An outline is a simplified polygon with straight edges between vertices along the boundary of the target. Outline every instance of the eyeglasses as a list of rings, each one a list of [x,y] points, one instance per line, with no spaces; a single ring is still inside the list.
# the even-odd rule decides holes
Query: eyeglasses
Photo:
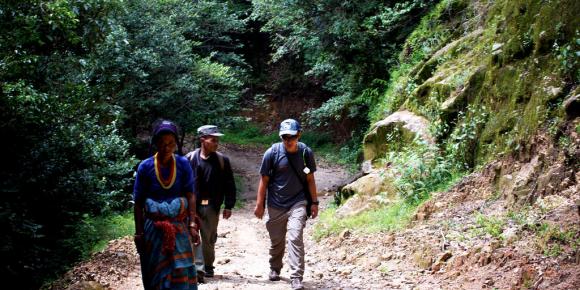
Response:
[[[289,141],[296,140],[298,137],[298,135],[282,135],[282,139],[285,141]]]

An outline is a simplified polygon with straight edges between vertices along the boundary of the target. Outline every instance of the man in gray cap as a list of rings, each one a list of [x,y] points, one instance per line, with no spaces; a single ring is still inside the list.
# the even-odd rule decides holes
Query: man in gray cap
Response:
[[[219,132],[218,127],[214,125],[205,125],[197,128],[197,136],[200,142],[200,147],[186,155],[191,164],[196,191],[197,213],[201,221],[200,234],[201,232],[201,245],[196,247],[196,267],[198,274],[198,282],[203,283],[205,277],[214,277],[215,244],[217,239],[217,230],[219,219],[219,214],[223,203],[224,206],[223,215],[223,219],[229,219],[236,201],[236,188],[229,158],[218,151],[219,139],[223,134]]]
[[[266,225],[271,241],[269,262],[270,266],[269,281],[279,281],[286,241],[288,250],[288,261],[290,272],[290,280],[292,289],[304,289],[302,281],[305,267],[304,259],[305,255],[303,237],[303,232],[306,222],[307,216],[314,218],[318,215],[318,202],[314,174],[316,167],[312,150],[303,143],[299,142],[301,131],[300,123],[293,119],[286,119],[280,125],[279,135],[282,141],[273,145],[265,152],[260,169],[261,178],[258,189],[255,216],[261,219],[263,217],[267,201],[268,214]]]

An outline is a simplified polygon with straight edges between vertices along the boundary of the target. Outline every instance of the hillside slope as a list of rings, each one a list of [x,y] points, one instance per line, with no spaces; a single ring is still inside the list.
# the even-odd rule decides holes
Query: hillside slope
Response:
[[[553,134],[566,118],[571,119],[577,117],[580,46],[580,18],[576,16],[580,11],[580,2],[571,0],[549,1],[486,1],[448,0],[440,3],[430,15],[426,17],[407,41],[400,57],[401,65],[397,69],[385,95],[371,115],[376,122],[396,112],[407,110],[428,120],[429,132],[447,156],[457,158],[461,166],[472,168],[493,160],[499,155],[517,150],[541,129],[549,130]],[[368,147],[374,143],[396,142],[393,136],[375,135],[369,134],[365,140]]]
[[[509,1],[447,0],[439,3],[407,40],[400,56],[400,66],[391,72],[392,78],[386,91],[371,113],[373,123],[364,139],[365,176],[343,188],[340,194],[343,203],[321,228],[326,235],[332,232],[332,219],[356,219],[394,204],[405,204],[408,208],[421,204],[403,231],[388,231],[398,227],[392,226],[378,234],[369,233],[372,225],[361,227],[345,226],[355,233],[351,239],[331,237],[322,240],[340,251],[358,246],[375,259],[371,266],[359,265],[360,257],[347,254],[345,260],[374,273],[383,281],[392,281],[393,277],[402,275],[419,288],[475,289],[486,288],[510,289],[533,288],[578,289],[580,285],[580,225],[579,165],[580,161],[579,74],[580,44],[580,2],[568,0],[552,1]],[[397,216],[405,223],[405,214]],[[363,238],[369,245],[360,244]]]

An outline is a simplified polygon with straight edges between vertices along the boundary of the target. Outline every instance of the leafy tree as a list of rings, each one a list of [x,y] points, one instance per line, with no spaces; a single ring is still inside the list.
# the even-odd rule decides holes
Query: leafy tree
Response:
[[[131,172],[135,162],[128,154],[128,144],[118,132],[119,111],[107,104],[90,99],[94,89],[87,80],[87,59],[89,54],[108,32],[108,17],[120,4],[115,1],[61,1],[4,1],[0,7],[0,132],[5,138],[1,146],[5,158],[0,166],[0,187],[3,197],[0,207],[0,224],[5,231],[0,252],[3,258],[2,277],[19,281],[24,289],[38,287],[43,280],[74,261],[83,254],[83,241],[71,239],[80,229],[83,218],[125,208],[128,196],[126,189],[130,184]]]
[[[236,45],[229,35],[244,30],[244,21],[239,19],[239,13],[228,6],[226,1],[175,1],[127,1],[125,9],[119,12],[112,27],[112,31],[98,47],[92,58],[92,65],[95,69],[91,73],[90,79],[99,87],[99,96],[123,108],[125,124],[132,130],[126,134],[133,137],[146,130],[151,122],[160,117],[169,117],[181,125],[186,132],[204,123],[221,121],[226,113],[234,109],[241,90],[244,73],[244,64],[240,57],[234,53]]]
[[[82,254],[82,241],[66,241],[81,229],[78,223],[87,215],[99,215],[111,210],[125,208],[127,199],[126,187],[130,185],[131,171],[135,163],[127,154],[128,144],[119,136],[115,122],[107,124],[83,109],[84,100],[73,100],[69,103],[63,103],[61,97],[39,92],[23,83],[3,85],[1,132],[10,142],[4,145],[3,151],[8,153],[0,169],[2,177],[1,187],[4,198],[0,208],[1,216],[0,223],[6,232],[1,250],[4,261],[3,273],[12,276],[26,275],[35,278],[24,283],[38,283],[44,275],[48,275],[74,261]]]
[[[5,157],[0,167],[0,190],[4,197],[0,205],[0,225],[6,231],[0,251],[4,263],[0,274],[8,279],[22,281],[22,288],[37,288],[43,280],[60,271],[86,254],[95,238],[88,236],[90,224],[84,222],[91,217],[105,215],[127,208],[132,182],[132,172],[137,161],[130,155],[135,149],[125,140],[133,140],[157,117],[173,118],[187,130],[206,122],[216,122],[235,108],[246,67],[236,51],[239,47],[236,39],[244,30],[244,5],[230,1],[196,1],[174,0],[143,1],[91,0],[37,0],[15,1],[6,0],[0,3],[0,134],[6,138],[0,145]]]
[[[277,61],[288,55],[303,61],[310,67],[305,76],[322,78],[326,89],[333,92],[334,96],[320,108],[310,111],[308,115],[311,123],[320,126],[328,125],[330,121],[351,119],[350,125],[356,123],[365,128],[368,107],[374,105],[376,98],[368,98],[372,94],[364,93],[366,89],[376,90],[383,87],[380,80],[388,79],[388,69],[395,64],[397,55],[405,38],[412,30],[414,26],[434,1],[424,0],[380,1],[338,1],[334,0],[292,1],[253,0],[253,18],[264,21],[263,30],[270,33],[274,45],[273,61]]]

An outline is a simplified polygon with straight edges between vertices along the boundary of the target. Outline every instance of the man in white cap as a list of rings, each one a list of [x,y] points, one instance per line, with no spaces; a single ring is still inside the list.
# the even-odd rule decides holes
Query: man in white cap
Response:
[[[205,125],[197,128],[197,133],[200,143],[200,148],[186,155],[190,162],[193,172],[193,176],[196,190],[197,214],[201,220],[201,225],[200,229],[201,237],[201,245],[196,247],[196,267],[198,274],[198,282],[204,283],[204,277],[214,277],[215,245],[217,238],[217,231],[219,219],[219,214],[223,203],[224,206],[223,215],[223,219],[229,219],[236,201],[236,188],[229,158],[217,151],[219,143],[219,137],[223,136],[215,125]]]
[[[308,215],[314,218],[318,215],[318,201],[314,174],[316,167],[312,150],[303,143],[299,142],[301,131],[300,123],[293,119],[286,119],[280,125],[279,135],[282,141],[273,145],[265,152],[260,169],[261,179],[259,185],[255,210],[255,217],[262,219],[266,205],[266,191],[268,213],[266,225],[271,241],[269,262],[270,266],[269,281],[279,281],[286,241],[288,249],[288,262],[290,270],[290,280],[292,289],[303,289],[303,278],[305,266],[304,259],[305,255],[303,237],[303,232]]]

